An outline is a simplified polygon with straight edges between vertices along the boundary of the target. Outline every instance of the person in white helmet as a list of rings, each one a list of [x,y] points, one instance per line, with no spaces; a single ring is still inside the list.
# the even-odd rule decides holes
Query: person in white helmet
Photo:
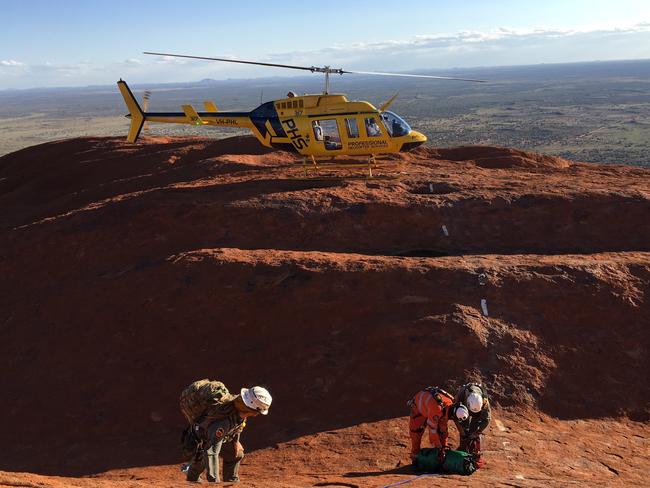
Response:
[[[469,415],[465,420],[454,419],[455,423],[460,435],[460,443],[459,450],[465,451],[475,456],[478,466],[482,465],[481,452],[481,435],[488,426],[491,420],[491,411],[486,389],[482,384],[476,383],[469,383],[462,386],[457,393],[454,400],[455,405],[462,405],[466,407]]]
[[[202,472],[207,470],[206,476],[208,482],[220,482],[219,473],[219,456],[223,456],[223,477],[225,482],[239,482],[239,466],[244,456],[244,450],[240,440],[240,435],[246,423],[247,418],[259,415],[267,415],[272,401],[272,397],[266,388],[255,386],[250,388],[242,388],[240,393],[218,407],[219,411],[218,419],[214,421],[215,415],[195,423],[196,436],[203,442],[201,448],[189,465],[186,476],[188,481],[198,481]]]

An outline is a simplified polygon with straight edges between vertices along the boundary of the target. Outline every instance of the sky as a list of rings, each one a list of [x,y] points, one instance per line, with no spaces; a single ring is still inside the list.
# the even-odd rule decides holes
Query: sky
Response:
[[[358,0],[307,2],[296,1],[276,2],[249,0],[187,0],[181,1],[155,0],[0,0],[0,90],[39,87],[109,85],[122,78],[132,83],[159,83],[217,79],[304,75],[304,72],[224,63],[146,56],[143,50],[309,66],[329,66],[351,70],[413,72],[440,69],[630,59],[650,59],[650,0],[411,0],[407,2]]]

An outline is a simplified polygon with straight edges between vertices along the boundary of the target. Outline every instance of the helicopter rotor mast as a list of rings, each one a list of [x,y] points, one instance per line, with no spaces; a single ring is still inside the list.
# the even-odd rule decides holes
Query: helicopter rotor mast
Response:
[[[165,53],[149,52],[143,52],[143,54],[161,56],[226,62],[244,64],[302,70],[314,73],[323,73],[325,77],[324,95],[329,94],[329,90],[330,74],[337,74],[341,75],[346,74],[376,75],[385,76],[410,77],[422,78],[452,80],[483,83],[484,80],[428,75],[377,72],[355,71],[349,71],[338,68],[332,68],[328,66],[321,67],[309,66],[311,67],[261,62],[209,57]]]

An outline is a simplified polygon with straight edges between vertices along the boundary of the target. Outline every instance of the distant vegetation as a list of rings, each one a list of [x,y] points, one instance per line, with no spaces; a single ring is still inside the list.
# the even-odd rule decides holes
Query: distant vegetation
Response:
[[[397,91],[401,94],[391,109],[405,117],[414,128],[426,134],[433,146],[496,145],[543,152],[581,161],[623,163],[650,167],[650,60],[454,70],[429,74],[478,77],[489,81],[483,84],[350,75],[332,78],[332,91],[345,93],[352,99],[365,99],[378,106]],[[86,135],[125,135],[129,123],[122,117],[126,111],[116,86],[0,91],[0,155],[46,141]],[[249,110],[263,101],[284,97],[287,91],[318,92],[322,90],[322,77],[315,75],[309,77],[219,81],[205,80],[197,83],[136,85],[132,87],[139,99],[146,88],[153,91],[150,110],[180,110],[181,103],[192,103],[201,108],[203,100],[214,100],[221,110]],[[150,134],[193,134],[220,137],[236,133],[228,130],[152,124]]]

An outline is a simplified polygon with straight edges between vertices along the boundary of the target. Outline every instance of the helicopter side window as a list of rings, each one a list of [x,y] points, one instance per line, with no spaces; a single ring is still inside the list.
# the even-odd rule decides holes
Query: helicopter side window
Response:
[[[316,140],[323,140],[325,149],[330,150],[338,150],[342,149],[342,146],[340,134],[337,122],[335,119],[315,120],[312,124]],[[322,139],[318,139],[318,131],[317,127],[319,128],[322,134]]]
[[[370,118],[365,118],[365,122],[366,132],[369,137],[376,137],[381,136],[381,130],[374,117],[368,117]]]
[[[357,118],[346,118],[345,121],[347,134],[348,138],[358,138],[360,134],[359,135],[359,130],[358,123],[356,119]]]

